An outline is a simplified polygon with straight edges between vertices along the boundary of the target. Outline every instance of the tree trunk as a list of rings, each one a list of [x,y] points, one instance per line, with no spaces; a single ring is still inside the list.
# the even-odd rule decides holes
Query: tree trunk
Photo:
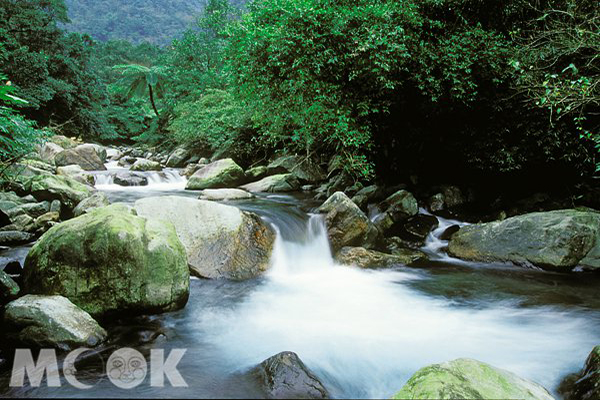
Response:
[[[157,117],[159,117],[159,113],[155,104],[154,96],[153,91],[152,85],[147,85],[149,86],[149,90],[150,100],[155,113]]]

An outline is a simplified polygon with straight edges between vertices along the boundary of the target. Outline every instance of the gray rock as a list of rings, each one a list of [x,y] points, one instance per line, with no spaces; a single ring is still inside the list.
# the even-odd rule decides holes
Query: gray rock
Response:
[[[283,156],[276,159],[267,166],[267,173],[271,175],[274,174],[281,174],[290,173],[303,183],[315,183],[325,180],[326,176],[325,172],[315,163],[310,158],[293,155]]]
[[[361,247],[344,247],[336,254],[335,258],[338,263],[345,265],[356,266],[360,268],[377,268],[388,267],[396,265],[409,265],[419,260],[425,259],[425,256],[422,252],[413,250],[406,250],[401,254],[388,254],[372,250],[368,250]]]
[[[19,294],[20,289],[17,283],[4,271],[0,271],[0,305],[4,305],[4,304],[17,298]]]
[[[49,175],[51,176],[38,176],[30,178],[25,184],[25,189],[29,192],[39,201],[49,201],[58,200],[71,210],[80,202],[93,194],[94,190],[90,187],[65,176]]]
[[[189,178],[186,189],[191,190],[200,190],[212,188],[229,188],[238,186],[245,181],[245,174],[241,167],[235,163],[232,159],[228,158],[213,162],[203,167],[196,172]]]
[[[64,176],[71,178],[81,183],[92,186],[95,184],[95,179],[93,175],[85,171],[78,165],[70,165],[68,166],[57,167],[56,172],[57,175]]]
[[[41,148],[39,153],[42,160],[51,164],[54,164],[56,155],[65,150],[64,148],[54,143],[50,142],[46,142]]]
[[[556,270],[569,271],[578,266],[593,269],[600,268],[600,213],[595,212],[571,210],[558,210],[556,211],[532,213],[514,217],[501,221],[465,226],[452,236],[449,245],[449,254],[467,260],[489,262],[510,262],[527,266],[531,265]]]
[[[274,193],[295,191],[299,189],[300,185],[296,177],[292,174],[280,174],[278,175],[269,176],[258,181],[241,186],[241,188],[250,192],[256,192],[254,193],[265,192]]]
[[[172,152],[168,157],[166,164],[167,167],[178,168],[184,166],[186,161],[190,158],[190,151],[183,147],[179,147]]]
[[[254,195],[244,190],[238,189],[204,189],[201,193],[199,197],[200,200],[219,201],[229,201],[236,200],[249,199],[255,197]]]
[[[84,171],[105,170],[107,169],[93,146],[85,145],[81,145],[74,148],[65,150],[56,155],[55,160],[56,167],[72,165],[75,164],[80,166]]]
[[[4,317],[8,337],[24,345],[41,348],[52,347],[67,351],[80,347],[95,347],[106,339],[107,333],[90,315],[76,306],[66,298],[61,296],[46,296],[26,295],[6,305]]]
[[[143,158],[140,158],[135,161],[131,167],[131,171],[161,171],[162,167],[160,163],[158,162]]]
[[[418,214],[418,203],[412,194],[405,190],[400,190],[390,196],[383,202],[379,205],[379,209],[384,211],[375,219],[374,223],[379,231],[384,234],[397,223],[405,220]]]
[[[290,352],[282,352],[265,360],[254,369],[253,372],[268,398],[277,399],[324,399],[329,398],[329,393],[313,372],[309,370],[296,353]]]
[[[12,231],[0,231],[0,245],[5,246],[15,246],[25,244],[31,242],[36,236],[28,232]]]
[[[213,202],[174,196],[164,196],[138,200],[134,207],[138,215],[157,221],[170,221],[175,227],[177,234],[187,251],[189,265],[193,274],[207,278],[223,278],[235,280],[242,280],[256,277],[267,270],[275,238],[274,232],[255,214],[244,212],[234,207]]]
[[[118,185],[127,187],[130,186],[144,186],[148,185],[148,179],[144,176],[140,174],[128,172],[119,172],[114,176],[113,182]]]
[[[107,196],[102,192],[97,192],[85,199],[78,204],[73,211],[73,215],[76,217],[80,216],[88,212],[93,209],[108,206],[110,203]]]

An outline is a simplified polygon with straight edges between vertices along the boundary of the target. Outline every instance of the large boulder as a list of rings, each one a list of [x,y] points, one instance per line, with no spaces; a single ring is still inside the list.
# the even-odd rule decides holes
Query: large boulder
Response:
[[[469,225],[462,228],[452,236],[449,245],[449,254],[467,260],[489,262],[511,262],[521,265],[568,271],[578,266],[593,269],[600,268],[600,213],[568,209],[527,214],[489,223]]]
[[[394,399],[495,399],[550,400],[555,400],[542,386],[519,377],[511,372],[500,369],[479,361],[470,359],[459,359],[452,361],[428,366],[421,369],[414,374],[400,391],[393,396]]]
[[[244,190],[240,189],[205,189],[200,193],[199,199],[203,200],[216,201],[227,201],[249,199],[256,197],[254,195]]]
[[[93,175],[85,171],[78,165],[70,165],[68,166],[58,167],[56,170],[56,174],[60,176],[66,176],[84,184],[94,186],[95,182],[95,179]]]
[[[160,163],[155,161],[149,160],[144,158],[140,158],[135,161],[131,167],[132,172],[133,171],[161,171],[162,167]]]
[[[88,186],[74,180],[68,177],[53,175],[41,175],[30,178],[25,184],[26,190],[34,196],[39,201],[49,201],[58,200],[72,210],[79,202],[92,195],[94,190]]]
[[[47,296],[27,295],[7,304],[5,308],[4,321],[6,328],[6,336],[22,345],[40,348],[54,347],[66,351],[81,347],[95,347],[107,338],[107,332],[87,313],[62,296]]]
[[[358,246],[368,248],[373,246],[378,236],[377,230],[368,218],[352,200],[342,192],[336,192],[317,210],[325,215],[325,220],[328,232],[329,239],[334,253],[347,246]]]
[[[116,204],[107,207],[94,209],[83,215],[57,225],[44,234],[31,250],[26,259],[23,280],[25,293],[51,295],[58,294],[66,297],[87,312],[95,316],[160,312],[175,310],[186,304],[189,293],[189,272],[185,251],[171,223],[137,216],[126,205]]]
[[[81,145],[74,148],[65,150],[56,155],[54,160],[57,167],[71,165],[75,164],[80,166],[84,170],[88,171],[103,170],[107,170],[102,160],[99,156],[94,146],[88,145]]]
[[[296,353],[290,352],[282,352],[265,360],[251,371],[256,377],[267,398],[276,399],[324,399],[329,398],[329,393],[314,373],[308,369]]]
[[[172,152],[169,156],[166,162],[166,166],[169,167],[176,168],[183,167],[186,161],[190,158],[191,154],[189,150],[183,147],[179,147]]]
[[[109,200],[105,193],[101,192],[97,192],[80,202],[73,210],[73,215],[76,217],[80,216],[94,209],[104,207],[110,204]]]
[[[262,192],[267,192],[271,193],[297,191],[300,187],[300,183],[294,175],[289,173],[287,174],[279,174],[266,177],[256,182],[254,182],[241,186],[241,188],[248,191],[257,193]]]
[[[384,234],[394,227],[394,225],[418,214],[418,203],[414,196],[409,192],[403,189],[396,192],[390,196],[379,205],[379,209],[382,211],[374,221],[375,226],[376,225],[380,232]]]
[[[425,259],[425,256],[422,252],[414,250],[406,250],[402,253],[393,254],[389,254],[367,249],[360,247],[344,247],[334,256],[337,262],[344,265],[356,266],[360,268],[377,268],[388,267],[396,265],[409,265],[417,261]]]
[[[568,398],[571,400],[595,400],[600,399],[600,346],[596,346],[589,355],[585,363],[584,368],[578,376],[579,379],[574,383],[574,388],[571,394]]]
[[[255,277],[268,269],[269,261],[275,238],[275,234],[257,215],[239,210],[238,208],[213,202],[175,196],[165,196],[138,200],[134,207],[138,214],[151,220],[172,222],[180,239],[187,251],[189,267],[194,275],[207,278],[223,278],[235,280],[242,280]]]
[[[78,147],[87,147],[85,146],[92,148],[96,153],[100,159],[105,164],[108,158],[108,154],[107,150],[104,146],[97,144],[91,144],[87,143],[80,146]]]
[[[42,160],[51,164],[54,164],[55,156],[64,150],[64,148],[55,143],[49,142],[45,142],[41,147],[39,153]]]
[[[199,190],[211,188],[221,188],[236,187],[245,181],[245,175],[243,169],[231,159],[229,158],[213,162],[203,167],[197,171],[189,178],[186,189],[193,190]]]
[[[275,174],[290,173],[303,183],[313,183],[325,180],[326,175],[321,167],[308,158],[294,155],[287,156],[283,156],[276,159],[267,166],[267,174]]]

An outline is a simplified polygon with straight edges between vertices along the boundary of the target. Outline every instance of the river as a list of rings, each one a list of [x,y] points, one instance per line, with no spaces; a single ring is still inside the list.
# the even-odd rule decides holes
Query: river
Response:
[[[322,220],[311,212],[317,204],[305,195],[265,195],[252,200],[228,203],[257,213],[274,226],[278,234],[270,271],[262,278],[244,282],[192,280],[190,298],[186,308],[176,312],[124,321],[110,321],[107,326],[112,338],[107,347],[132,346],[147,356],[151,348],[188,349],[178,367],[189,388],[154,388],[145,382],[133,390],[118,389],[104,376],[99,362],[85,362],[77,369],[93,387],[85,392],[65,384],[56,388],[8,388],[9,371],[0,374],[2,396],[67,397],[180,397],[188,398],[253,397],[262,395],[247,371],[261,361],[281,351],[294,351],[317,374],[334,397],[361,398],[387,398],[397,392],[414,372],[426,365],[462,357],[475,358],[540,383],[559,398],[556,390],[564,375],[580,370],[590,350],[600,342],[600,280],[599,276],[580,273],[568,275],[502,265],[469,263],[449,258],[441,250],[445,243],[438,238],[445,227],[454,222],[440,219],[440,227],[430,235],[423,250],[430,254],[431,260],[411,268],[403,267],[375,270],[362,270],[336,265],[333,261]],[[185,182],[175,170],[148,173],[149,186],[124,188],[111,183],[107,175],[118,167],[109,163],[109,172],[98,173],[97,186],[113,201],[131,203],[143,197],[175,194],[196,197],[197,193],[184,190]],[[28,248],[16,248],[9,255],[24,258]]]

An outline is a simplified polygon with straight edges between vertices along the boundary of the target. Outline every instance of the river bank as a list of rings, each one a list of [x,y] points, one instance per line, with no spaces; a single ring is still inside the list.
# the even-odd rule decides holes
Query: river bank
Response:
[[[362,269],[338,264],[331,249],[332,235],[327,217],[331,209],[318,217],[319,207],[339,189],[330,179],[325,192],[322,185],[283,193],[253,192],[254,198],[220,202],[259,215],[276,233],[268,271],[257,278],[242,281],[191,279],[188,304],[183,309],[168,313],[100,323],[108,332],[108,341],[97,349],[102,355],[119,346],[131,346],[145,355],[153,348],[187,348],[189,354],[181,360],[181,369],[191,388],[158,389],[142,385],[135,393],[113,387],[93,362],[83,369],[86,378],[95,382],[93,393],[111,397],[138,396],[225,397],[266,396],[250,371],[260,362],[283,351],[295,351],[323,383],[332,397],[390,397],[418,370],[426,365],[464,357],[477,359],[539,383],[560,399],[559,386],[565,376],[580,370],[588,353],[600,340],[600,305],[597,295],[599,276],[590,272],[560,273],[508,264],[457,260],[444,251],[449,241],[442,239],[448,227],[465,223],[436,216],[421,240],[401,241],[402,248],[426,255],[408,266],[396,262],[387,268]],[[196,199],[200,192],[185,189],[189,182],[179,165],[158,171],[135,171],[148,182],[146,186],[119,186],[112,175],[133,172],[115,160],[107,162],[105,171],[91,171],[98,192],[105,194],[110,203],[134,204],[141,199],[169,195]],[[400,214],[391,204],[374,210],[374,195],[361,202],[361,189],[346,192],[370,214],[369,223],[381,224],[386,213],[392,220]],[[65,384],[59,388],[37,388],[9,389],[4,396],[82,396],[82,392]],[[6,260],[23,262],[30,246],[14,246],[0,254]],[[418,215],[432,217],[430,209],[417,208],[414,216],[398,218],[403,223]],[[8,389],[9,369],[0,372],[0,386]],[[445,206],[456,191],[443,192]],[[149,156],[163,165],[168,165],[168,158]],[[392,195],[404,189],[398,187],[388,190]],[[437,212],[450,216],[447,207]],[[435,194],[425,199],[440,200]],[[289,176],[279,182],[290,183]]]

